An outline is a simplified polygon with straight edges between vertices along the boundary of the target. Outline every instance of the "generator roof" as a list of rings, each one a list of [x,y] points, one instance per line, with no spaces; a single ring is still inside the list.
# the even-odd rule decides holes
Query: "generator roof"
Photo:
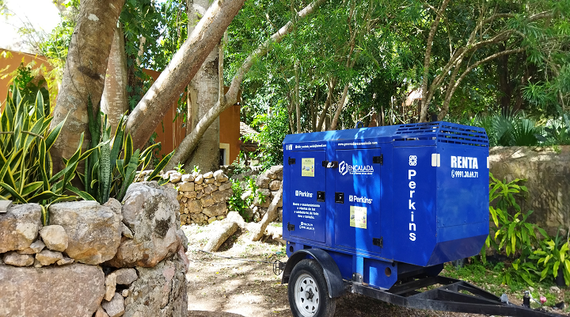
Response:
[[[340,141],[374,139],[380,139],[384,142],[398,141],[423,140],[431,140],[439,142],[474,145],[477,146],[488,146],[488,139],[485,130],[482,128],[457,124],[446,122],[429,122],[427,123],[419,123],[356,129],[327,131],[321,132],[287,135],[283,143],[303,143],[307,142]]]

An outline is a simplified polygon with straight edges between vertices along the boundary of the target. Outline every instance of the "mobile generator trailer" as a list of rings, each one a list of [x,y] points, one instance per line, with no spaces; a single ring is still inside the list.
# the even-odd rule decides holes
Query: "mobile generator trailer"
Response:
[[[284,155],[283,182],[283,236],[289,258],[283,269],[282,283],[289,283],[288,294],[293,316],[334,316],[335,299],[346,291],[362,294],[391,303],[412,308],[519,316],[550,316],[543,312],[504,303],[497,297],[465,282],[438,276],[444,263],[478,255],[489,233],[489,146],[485,129],[443,122],[425,123],[288,135],[283,142]],[[421,293],[421,287],[442,285]]]

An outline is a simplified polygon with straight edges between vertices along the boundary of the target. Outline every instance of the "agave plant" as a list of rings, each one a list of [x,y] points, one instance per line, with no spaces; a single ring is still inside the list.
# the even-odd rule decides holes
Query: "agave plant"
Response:
[[[113,136],[106,116],[100,112],[94,113],[90,99],[88,103],[89,129],[92,137],[90,147],[94,150],[93,154],[85,160],[85,173],[78,173],[85,187],[85,191],[79,191],[75,193],[85,199],[97,201],[104,204],[111,196],[122,201],[128,187],[133,181],[138,168],[147,169],[152,159],[152,152],[160,143],[154,144],[141,152],[137,149],[133,151],[133,144],[131,136],[125,132],[125,116],[122,117]],[[162,159],[147,179],[151,180],[159,178],[159,173],[169,161],[174,151]]]
[[[65,168],[53,175],[53,162],[49,151],[55,142],[66,120],[64,120],[50,131],[49,128],[52,118],[46,108],[42,94],[38,92],[34,103],[30,103],[23,98],[16,86],[12,86],[12,96],[7,98],[4,108],[0,116],[0,199],[11,200],[17,203],[38,203],[45,205],[65,200],[71,200],[76,198],[72,193],[75,189],[72,184],[78,164],[91,154],[93,150],[82,152],[80,144],[77,150],[72,157],[65,161]],[[44,214],[44,221],[47,221],[47,214]],[[81,144],[83,140],[83,135],[81,135]]]

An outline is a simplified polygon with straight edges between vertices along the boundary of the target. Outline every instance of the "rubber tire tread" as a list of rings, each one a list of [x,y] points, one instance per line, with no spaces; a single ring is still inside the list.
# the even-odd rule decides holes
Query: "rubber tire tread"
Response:
[[[321,294],[321,298],[317,312],[317,314],[313,317],[333,317],[336,309],[336,298],[330,298],[322,267],[318,263],[315,259],[303,259],[295,265],[292,270],[288,284],[288,297],[292,313],[294,317],[304,317],[299,311],[295,304],[294,286],[299,276],[305,273],[310,275],[314,279]]]

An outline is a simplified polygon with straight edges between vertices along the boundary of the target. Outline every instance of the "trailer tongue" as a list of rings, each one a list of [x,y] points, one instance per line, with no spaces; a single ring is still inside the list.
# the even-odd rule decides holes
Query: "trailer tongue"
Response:
[[[465,282],[437,276],[443,268],[443,263],[478,255],[489,232],[488,191],[489,178],[488,141],[485,131],[480,128],[441,122],[289,135],[284,139],[283,200],[283,236],[287,243],[288,261],[284,267],[283,283],[289,283],[289,298],[293,315],[306,317],[334,315],[334,300],[347,290],[406,307],[450,311],[521,316],[550,316],[546,313],[502,302],[499,298]],[[432,285],[429,291],[418,291]]]

